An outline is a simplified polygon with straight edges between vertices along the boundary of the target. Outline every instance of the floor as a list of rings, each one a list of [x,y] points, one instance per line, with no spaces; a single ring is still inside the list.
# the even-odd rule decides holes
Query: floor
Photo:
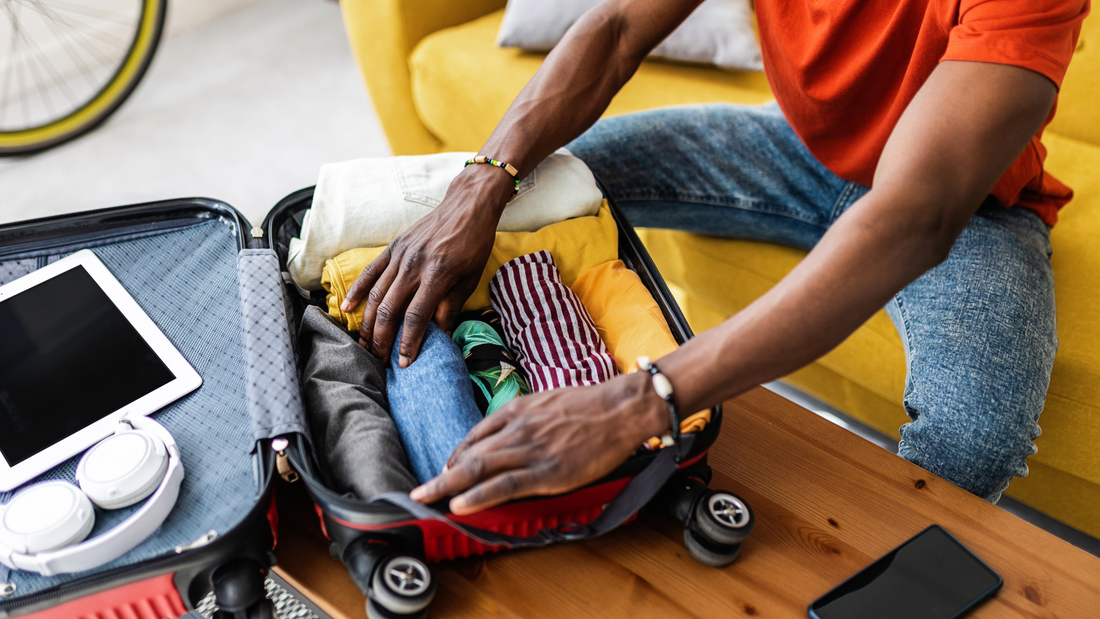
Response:
[[[169,29],[146,76],[128,102],[97,131],[42,154],[0,160],[0,223],[111,206],[187,196],[213,197],[234,205],[256,224],[283,195],[314,183],[320,166],[327,162],[391,154],[346,41],[338,3],[331,0],[264,0],[210,22]],[[197,19],[181,10],[179,19]]]

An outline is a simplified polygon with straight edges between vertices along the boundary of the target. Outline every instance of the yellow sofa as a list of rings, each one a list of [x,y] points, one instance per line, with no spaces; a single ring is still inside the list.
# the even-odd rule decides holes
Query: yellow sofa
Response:
[[[1087,19],[1076,56],[1064,83],[1057,116],[1043,140],[1049,149],[1048,169],[1076,190],[1076,199],[1065,208],[1053,235],[1060,346],[1043,417],[1038,453],[1029,460],[1030,477],[1014,480],[1007,494],[1093,536],[1100,536],[1100,322],[1100,227],[1100,16]],[[379,117],[395,155],[454,150],[477,150],[544,57],[494,46],[505,0],[345,0],[342,4],[347,31]],[[805,254],[798,250],[760,243],[727,240],[664,230],[645,230],[641,235],[663,274],[676,291],[696,333],[720,323],[779,281]],[[902,343],[887,316],[881,311],[836,350],[784,380],[896,438],[897,428],[908,420],[900,404],[906,375]],[[709,68],[647,61],[611,104],[607,116],[668,105],[711,102],[762,103],[772,99],[764,74],[727,72]]]

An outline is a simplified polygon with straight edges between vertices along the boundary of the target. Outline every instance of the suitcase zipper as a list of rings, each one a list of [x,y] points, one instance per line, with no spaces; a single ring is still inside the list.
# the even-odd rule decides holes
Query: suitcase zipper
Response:
[[[205,223],[210,220],[197,221],[173,221],[147,223],[104,231],[93,232],[58,238],[11,245],[4,251],[0,251],[0,258],[8,259],[9,256],[17,256],[51,249],[75,246],[85,246],[90,241],[107,242],[119,237],[144,234],[169,232]]]
[[[211,530],[202,536],[189,544],[181,545],[176,546],[174,550],[176,554],[181,554],[186,551],[203,547],[211,543],[218,537],[218,533],[214,530]]]
[[[271,448],[276,454],[276,465],[279,476],[286,482],[291,483],[298,481],[299,477],[298,473],[294,470],[290,463],[286,451],[289,445],[289,441],[285,438],[277,438],[271,441]]]

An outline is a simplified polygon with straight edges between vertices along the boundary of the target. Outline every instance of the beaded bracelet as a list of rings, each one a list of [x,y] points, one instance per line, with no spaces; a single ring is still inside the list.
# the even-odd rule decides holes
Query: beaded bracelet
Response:
[[[679,442],[681,436],[680,419],[678,407],[674,399],[673,387],[668,379],[648,357],[642,356],[636,360],[636,365],[639,370],[648,372],[651,376],[653,390],[668,404],[670,420],[670,431],[660,437],[662,446],[667,447]]]
[[[518,177],[518,170],[510,164],[506,163],[481,155],[478,155],[466,161],[464,167],[473,164],[489,164],[501,168],[511,175],[515,180],[515,185],[513,191],[512,200],[519,194],[520,180]]]

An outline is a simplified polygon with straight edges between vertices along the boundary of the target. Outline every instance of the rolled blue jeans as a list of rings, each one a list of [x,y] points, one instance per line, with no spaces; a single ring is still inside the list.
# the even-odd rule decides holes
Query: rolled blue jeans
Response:
[[[900,427],[899,455],[991,502],[997,502],[1012,478],[1027,475],[1026,458],[1037,451],[1034,445],[1057,345],[1054,287],[1048,226],[1031,210],[984,205],[970,221],[945,261],[896,294],[886,309],[903,341],[908,370],[902,404],[912,421]],[[762,106],[708,105],[661,109],[601,120],[567,148],[590,165],[635,226],[675,229],[723,237],[766,241],[810,250],[843,212],[870,189],[838,177],[812,157],[774,103]]]
[[[415,477],[422,484],[438,475],[454,450],[471,428],[483,418],[474,400],[472,384],[461,352],[449,336],[431,321],[424,337],[421,350],[415,361],[403,370],[398,364],[399,346],[395,342],[386,370],[386,387],[390,410]],[[400,330],[394,341],[400,342]]]

